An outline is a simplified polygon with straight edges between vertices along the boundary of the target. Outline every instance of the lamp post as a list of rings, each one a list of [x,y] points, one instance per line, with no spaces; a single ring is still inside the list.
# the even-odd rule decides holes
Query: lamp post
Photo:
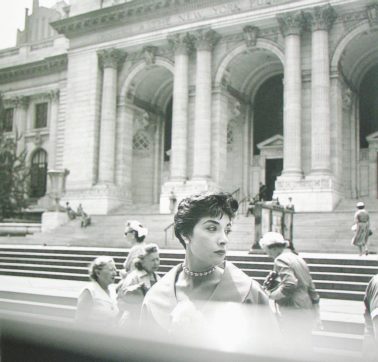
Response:
[[[70,172],[66,169],[62,170],[49,170],[47,173],[49,177],[50,181],[50,191],[49,195],[54,201],[53,211],[58,212],[60,211],[60,206],[59,202],[62,196],[65,191],[65,186],[66,178],[69,173]]]

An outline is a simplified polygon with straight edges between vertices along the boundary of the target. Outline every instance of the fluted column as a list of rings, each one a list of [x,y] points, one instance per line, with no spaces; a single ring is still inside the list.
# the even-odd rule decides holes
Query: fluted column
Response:
[[[55,169],[56,159],[56,153],[57,131],[58,116],[59,106],[59,90],[56,90],[49,93],[50,103],[50,112],[49,135],[49,143],[48,162],[48,166],[50,170]]]
[[[284,161],[282,176],[297,177],[302,177],[301,154],[301,54],[300,35],[303,28],[303,17],[302,13],[295,13],[281,16],[277,18],[282,33],[285,38],[285,53],[284,76],[284,147],[283,151],[284,155]]]
[[[328,33],[336,17],[335,13],[332,7],[328,6],[314,8],[314,10],[306,14],[312,30],[312,74],[311,78],[312,84],[312,93],[311,120],[312,124],[311,139],[311,159],[312,163],[311,174],[329,174],[331,170],[330,149],[330,83],[329,54]]]
[[[100,136],[99,159],[99,183],[113,183],[115,174],[115,143],[116,121],[116,110],[117,74],[117,68],[125,59],[126,53],[118,49],[107,49],[98,51],[99,60],[103,70],[103,83],[102,90],[101,113]]]
[[[188,102],[189,90],[188,86],[189,70],[189,62],[188,58],[192,45],[192,37],[187,34],[176,34],[168,38],[169,43],[173,48],[175,52],[174,80],[173,91],[172,131],[170,181],[184,181],[187,176],[187,144]]]
[[[17,136],[19,139],[17,143],[17,150],[18,154],[25,150],[25,134],[27,130],[26,123],[27,125],[27,112],[30,100],[30,97],[25,96],[21,96],[16,98],[15,102],[16,110],[16,128]]]
[[[212,101],[211,97],[212,89],[211,69],[212,57],[212,51],[214,46],[219,39],[219,35],[215,31],[206,29],[194,32],[196,52],[196,85],[195,108],[194,131],[193,179],[202,180],[210,179],[211,175],[211,113]]]

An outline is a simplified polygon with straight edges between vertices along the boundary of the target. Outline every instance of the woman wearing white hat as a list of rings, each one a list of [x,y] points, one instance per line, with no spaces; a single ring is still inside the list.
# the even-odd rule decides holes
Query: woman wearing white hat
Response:
[[[268,255],[274,259],[274,274],[276,278],[276,283],[272,282],[272,275],[269,279],[269,283],[264,283],[264,285],[269,284],[265,289],[270,299],[274,301],[279,310],[282,329],[291,337],[295,334],[299,334],[303,337],[307,335],[302,332],[307,332],[308,341],[312,328],[316,325],[321,326],[319,311],[319,295],[316,290],[306,263],[300,256],[292,252],[288,247],[289,243],[283,237],[280,233],[274,232],[267,232],[260,241],[260,245]]]
[[[133,262],[138,255],[143,253],[144,247],[146,246],[145,239],[148,233],[148,229],[144,227],[141,223],[135,220],[128,220],[126,223],[124,234],[131,246],[128,256],[123,265],[125,270],[123,277],[125,277],[128,272],[135,269]]]
[[[367,211],[365,210],[365,206],[363,202],[358,202],[356,206],[357,210],[354,216],[354,221],[355,223],[351,229],[355,232],[354,236],[352,240],[352,245],[358,246],[360,257],[364,253],[368,256],[368,249],[367,245],[368,241],[368,238],[370,234],[370,228],[369,215]]]

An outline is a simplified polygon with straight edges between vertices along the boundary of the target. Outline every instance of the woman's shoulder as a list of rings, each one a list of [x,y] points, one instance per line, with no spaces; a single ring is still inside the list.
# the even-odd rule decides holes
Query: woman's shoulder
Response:
[[[151,287],[147,293],[145,298],[145,302],[147,302],[151,299],[153,299],[162,296],[166,294],[174,294],[174,286],[176,278],[177,273],[180,268],[180,265],[177,265],[172,268],[163,276],[157,280],[157,282]]]

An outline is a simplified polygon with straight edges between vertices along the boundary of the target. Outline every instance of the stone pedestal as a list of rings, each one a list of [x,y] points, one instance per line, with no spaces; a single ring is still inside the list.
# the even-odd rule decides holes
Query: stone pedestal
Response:
[[[281,177],[276,180],[276,188],[274,193],[274,197],[278,197],[281,204],[285,206],[288,202],[288,198],[291,197],[296,211],[301,212],[314,212],[318,211],[323,212],[332,211],[342,197],[341,187],[332,176],[315,176],[311,175],[301,179],[289,178],[285,178]]]
[[[69,220],[66,212],[52,211],[53,212],[47,211],[49,212],[44,212],[42,215],[42,220],[41,231],[43,232],[47,232],[52,230],[67,223]]]
[[[182,182],[178,181],[170,181],[165,183],[162,187],[160,198],[160,213],[165,214],[170,214],[170,192],[173,190],[177,198],[176,207],[182,199],[191,195],[206,192],[219,191],[220,189],[218,185],[211,181],[203,180],[191,180]]]
[[[62,203],[70,202],[72,208],[75,210],[79,203],[81,203],[86,213],[90,215],[106,215],[112,210],[123,205],[126,206],[131,204],[131,197],[130,192],[123,188],[113,185],[103,184],[99,184],[89,189],[80,189],[67,191],[62,199]]]

